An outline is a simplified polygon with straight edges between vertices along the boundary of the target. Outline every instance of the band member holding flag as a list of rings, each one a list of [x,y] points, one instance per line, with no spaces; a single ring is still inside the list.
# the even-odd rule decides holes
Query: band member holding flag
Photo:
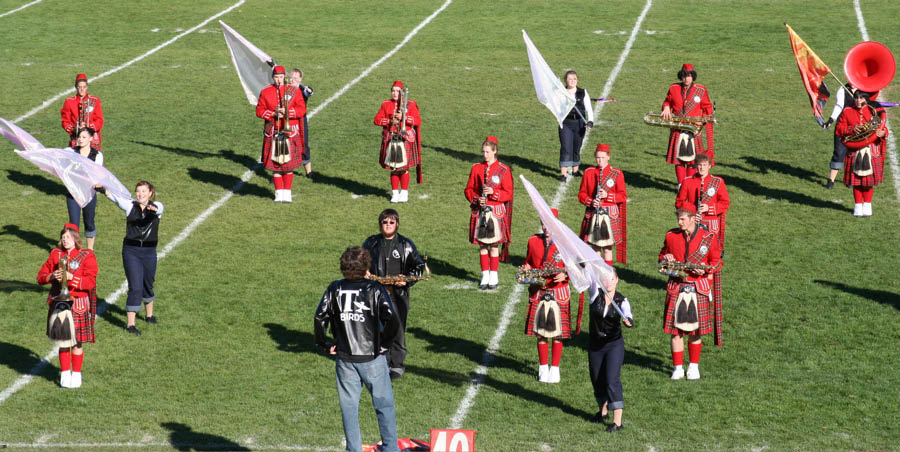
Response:
[[[556,273],[547,275],[542,284],[530,284],[528,288],[529,294],[529,306],[526,319],[525,334],[531,336],[537,336],[537,346],[539,361],[538,381],[545,383],[560,383],[560,365],[563,348],[562,340],[571,338],[570,292],[565,265],[545,227],[542,224],[542,233],[531,236],[528,241],[525,262],[521,268],[525,270],[538,269],[561,269]],[[551,297],[558,307],[560,329],[551,328],[546,337],[542,333],[549,329],[544,327],[543,321],[537,321],[538,312],[545,297]],[[551,209],[554,215],[558,219],[558,209]],[[552,347],[552,362],[550,362],[549,353]],[[557,314],[554,308],[553,315]],[[550,324],[557,323],[551,320]]]
[[[96,312],[96,279],[98,268],[95,256],[91,250],[83,248],[80,238],[78,225],[67,223],[62,229],[59,242],[40,269],[36,280],[40,285],[53,284],[47,300],[49,306],[48,321],[56,309],[58,303],[69,303],[74,325],[74,346],[59,348],[60,367],[60,386],[64,388],[79,388],[82,383],[82,367],[84,358],[83,343],[95,343],[95,333],[94,328]],[[65,268],[62,268],[61,258],[65,258]],[[50,326],[48,322],[48,335],[50,335]],[[69,296],[64,295],[67,289]]]
[[[469,230],[469,241],[479,246],[482,277],[479,288],[483,290],[495,289],[499,283],[498,271],[500,259],[507,263],[509,254],[508,248],[511,237],[511,222],[514,188],[510,167],[497,161],[498,147],[498,139],[493,136],[487,136],[482,145],[482,154],[484,161],[472,166],[464,193],[471,206],[471,212]],[[500,246],[504,247],[501,253]]]
[[[302,155],[304,151],[304,130],[301,122],[306,112],[306,107],[302,93],[285,82],[285,67],[276,64],[272,71],[273,84],[267,86],[260,92],[256,110],[256,115],[265,121],[262,151],[262,162],[267,170],[273,171],[273,182],[275,189],[275,202],[292,202],[292,192],[293,170],[302,164]],[[276,155],[276,141],[281,133],[285,134],[289,149],[289,155],[280,158]]]
[[[610,157],[610,146],[606,144],[598,144],[595,153],[596,166],[585,170],[578,195],[578,199],[586,208],[579,235],[584,240],[600,253],[607,265],[613,265],[613,245],[616,249],[616,260],[623,265],[627,263],[627,189],[622,171],[609,165]]]
[[[69,216],[69,222],[76,225],[80,224],[80,218],[83,214],[84,220],[86,243],[88,249],[93,250],[96,235],[97,235],[96,227],[94,222],[96,209],[96,195],[94,195],[90,202],[82,208],[79,204],[68,191],[66,195],[67,208]],[[103,166],[103,154],[97,149],[92,146],[93,138],[97,133],[90,127],[85,127],[78,131],[75,145],[73,151],[93,161],[99,165]]]
[[[707,227],[709,231],[717,234],[720,246],[724,254],[726,212],[731,204],[726,185],[721,177],[714,176],[709,173],[711,164],[708,155],[698,155],[696,159],[697,173],[684,180],[676,199],[675,204],[676,209],[692,209],[696,211],[695,221]]]
[[[711,116],[715,113],[706,87],[696,83],[697,73],[691,63],[685,63],[679,71],[678,76],[680,82],[670,85],[667,95],[662,105],[662,119],[671,120],[674,115],[685,117],[699,118]],[[700,128],[699,132],[695,135],[690,132],[673,128],[670,133],[667,155],[667,162],[674,165],[678,184],[682,184],[684,179],[695,174],[694,159],[696,155],[709,154],[711,164],[715,165],[714,154],[714,137],[713,122],[698,120],[693,123]]]
[[[397,203],[408,202],[409,169],[413,167],[417,168],[417,183],[422,183],[421,160],[421,140],[420,133],[421,119],[417,105],[415,101],[404,97],[404,83],[398,80],[393,83],[391,90],[391,99],[385,100],[374,117],[374,125],[382,127],[382,139],[379,158],[379,162],[383,168],[390,170],[390,180],[392,191],[391,203]],[[386,157],[393,140],[399,140],[405,149],[405,162],[401,165],[395,166],[386,164]],[[402,124],[405,109],[405,125]]]
[[[886,113],[881,105],[872,106],[869,102],[869,94],[857,90],[854,94],[854,104],[844,108],[835,130],[836,135],[841,137],[848,149],[844,164],[844,184],[853,189],[855,205],[853,215],[859,217],[872,215],[872,203],[874,187],[881,184],[883,179],[885,144],[885,140],[888,133],[886,126]]]
[[[578,80],[577,72],[570,70],[565,73],[565,83],[566,89],[576,102],[564,119],[558,133],[560,144],[560,181],[565,182],[567,174],[567,168],[571,167],[573,176],[580,176],[579,166],[581,159],[581,149],[583,140],[587,130],[593,126],[594,120],[594,114],[590,102],[590,97],[585,89],[577,86]]]
[[[685,263],[685,270],[669,272],[666,294],[663,327],[664,332],[671,335],[671,348],[674,370],[671,376],[673,380],[685,378],[683,366],[684,348],[683,337],[688,335],[690,364],[687,371],[687,380],[700,379],[699,364],[702,347],[702,336],[714,332],[716,346],[722,346],[722,339],[721,250],[716,234],[708,230],[705,225],[697,223],[695,217],[696,211],[689,206],[675,210],[679,227],[669,230],[666,234],[663,246],[659,254],[659,261]]]
[[[60,112],[62,127],[69,135],[69,147],[76,147],[77,132],[90,126],[95,132],[90,145],[100,151],[102,139],[101,131],[104,124],[104,118],[100,98],[88,94],[88,80],[85,74],[77,74],[75,82],[76,95],[66,98]]]
[[[615,432],[622,429],[622,418],[624,402],[621,373],[625,350],[621,324],[629,328],[633,326],[633,316],[629,300],[615,289],[619,280],[613,269],[613,276],[606,281],[605,290],[598,290],[593,294],[590,304],[590,339],[588,350],[590,376],[599,411],[590,421],[598,423],[608,420],[610,409],[613,413],[613,423],[607,427],[606,432]]]

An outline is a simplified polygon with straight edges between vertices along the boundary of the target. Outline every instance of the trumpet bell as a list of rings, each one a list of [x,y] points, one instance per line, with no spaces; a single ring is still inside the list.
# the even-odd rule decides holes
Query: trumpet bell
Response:
[[[871,92],[877,92],[890,84],[896,72],[896,64],[892,52],[883,44],[873,41],[865,41],[855,45],[847,52],[844,62],[844,72],[851,84],[862,91]]]

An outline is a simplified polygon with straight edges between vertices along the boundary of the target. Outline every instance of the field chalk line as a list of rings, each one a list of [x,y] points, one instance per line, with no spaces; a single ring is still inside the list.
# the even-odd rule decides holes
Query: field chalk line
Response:
[[[508,299],[496,331],[483,355],[482,362],[474,371],[476,375],[472,380],[467,391],[450,423],[452,429],[460,429],[469,411],[474,404],[474,400],[487,375],[489,365],[493,360],[510,322],[516,305],[523,291],[523,285],[516,284]],[[637,20],[623,51],[604,86],[601,97],[608,97],[613,85],[625,62],[642,24],[652,5],[652,0],[647,0],[645,6]],[[551,203],[552,208],[557,208],[563,200],[571,178],[560,184]],[[600,102],[595,107],[595,117],[598,118],[606,103]],[[587,130],[583,141],[582,150],[588,141],[591,129]]]
[[[241,180],[218,200],[197,217],[170,242],[163,249],[158,256],[158,260],[162,259],[177,246],[186,239],[213,213],[230,199],[253,176],[260,165],[258,164],[253,168],[248,170],[241,176]],[[453,0],[447,0],[442,6],[424,20],[408,34],[400,43],[384,56],[365,69],[361,75],[354,79],[339,90],[341,95],[384,62],[390,56],[394,54],[401,48],[426,25],[451,4]],[[4,403],[8,398],[33,380],[34,376],[38,375],[58,353],[58,349],[54,347],[52,351],[45,355],[29,372],[18,379],[9,387],[0,393],[0,404]],[[104,305],[98,306],[98,316],[105,311],[105,306],[114,304],[120,296],[127,291],[127,279],[120,286],[117,290],[107,297]],[[246,0],[241,1],[189,30],[193,31],[239,6]],[[341,96],[334,94],[309,114],[310,120],[326,105]],[[96,78],[111,74],[151,54],[149,52],[116,69],[109,71]],[[39,111],[63,95],[45,102],[39,107],[16,121],[23,119]],[[169,41],[165,46],[187,33],[187,31]],[[154,52],[163,47],[158,47],[150,52]]]
[[[887,144],[888,158],[891,169],[892,177],[897,198],[900,199],[900,163],[898,161],[896,140],[892,132],[888,123],[887,127],[888,131]],[[870,40],[862,13],[859,0],[854,0],[854,9],[857,17],[858,25],[863,40],[868,41]]]
[[[14,9],[1,14],[0,13],[0,18],[10,15],[14,13],[22,10],[38,3],[42,2],[42,0],[34,0],[34,1]]]

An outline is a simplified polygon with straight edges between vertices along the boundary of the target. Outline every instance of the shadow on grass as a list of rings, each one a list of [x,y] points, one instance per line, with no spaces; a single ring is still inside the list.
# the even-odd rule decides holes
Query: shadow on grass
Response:
[[[498,157],[500,161],[512,167],[526,169],[541,176],[554,177],[559,177],[559,169],[545,165],[539,162],[519,156],[500,153]],[[466,152],[439,146],[423,146],[424,149],[429,149],[470,164],[480,163],[483,159],[480,152]]]
[[[0,233],[0,235],[13,235],[21,240],[37,247],[43,250],[50,250],[57,244],[57,240],[37,232],[23,230],[16,225],[5,225]]]
[[[24,375],[28,374],[41,362],[42,358],[32,351],[15,344],[0,341],[0,365],[6,366],[20,375]],[[53,369],[50,376],[46,369],[41,372],[41,376],[51,382],[57,382],[57,368],[53,366],[47,366]]]
[[[270,338],[278,344],[278,350],[295,353],[316,353],[315,343],[313,334],[290,329],[282,325],[273,323],[267,323],[262,325],[266,328]]]
[[[170,445],[174,448],[180,451],[249,451],[252,450],[242,446],[235,442],[224,437],[210,434],[193,431],[191,427],[181,423],[169,422],[159,424],[170,431],[169,436]]]
[[[418,327],[407,328],[407,334],[413,335],[418,339],[423,340],[429,343],[425,348],[429,352],[441,354],[452,353],[465,357],[473,363],[479,366],[485,359],[485,345],[483,344],[460,338],[435,334]],[[506,368],[524,374],[534,374],[533,370],[523,363],[508,357],[496,354],[493,354],[491,367]]]
[[[892,306],[896,309],[900,310],[900,294],[885,291],[881,290],[858,287],[851,286],[843,283],[823,280],[814,280],[814,282],[824,286],[839,290],[843,292],[861,297],[865,299]]]
[[[117,305],[107,303],[104,299],[98,299],[97,304],[97,310],[101,313],[97,316],[114,326],[124,330],[127,325],[126,320],[126,311]],[[125,295],[127,298],[127,291]]]
[[[237,184],[242,182],[240,178],[233,175],[191,167],[187,169],[189,176],[195,180],[216,185],[226,190],[232,190]],[[274,196],[273,192],[256,184],[245,182],[239,191],[234,194],[245,196],[250,195],[268,199]]]
[[[246,155],[238,154],[234,151],[229,149],[221,149],[214,153],[209,153],[183,148],[132,140],[133,143],[173,153],[182,156],[200,159],[215,158],[223,158],[243,166],[249,169],[253,169],[258,163],[258,161]]]
[[[672,368],[663,357],[656,356],[651,352],[646,352],[639,347],[629,345],[628,340],[629,334],[633,334],[633,330],[623,327],[623,336],[625,336],[625,348],[624,365],[630,365],[644,368],[668,376]],[[589,326],[589,317],[588,308],[586,305],[583,323],[583,333],[570,340],[570,345],[587,352],[589,349],[590,336],[588,332]]]
[[[387,197],[389,190],[387,183],[388,177],[384,177],[386,188],[381,188],[361,182],[343,178],[336,176],[330,176],[318,171],[314,173],[314,182],[333,186],[342,190],[346,191],[351,194],[362,195],[372,195],[376,196]],[[388,176],[386,171],[383,176]]]
[[[7,170],[7,178],[14,183],[36,189],[47,195],[60,195],[64,196],[68,192],[64,185],[54,180],[39,174],[28,174],[13,170]]]
[[[489,376],[485,376],[481,384],[506,394],[519,397],[526,400],[544,405],[545,407],[558,409],[564,413],[586,420],[590,419],[594,413],[589,413],[571,406],[559,399],[548,394],[528,389],[519,384],[499,380]],[[469,384],[476,376],[452,371],[417,366],[406,364],[406,372],[425,377],[437,382],[457,387]]]
[[[815,183],[820,183],[824,178],[824,174],[818,174],[803,168],[798,167],[779,161],[763,159],[751,156],[747,156],[740,158],[751,166],[757,168],[757,172],[764,174],[771,172],[775,172],[794,177]]]
[[[41,286],[35,283],[12,280],[4,280],[0,279],[0,292],[9,293],[22,291],[37,292],[43,292],[45,289]]]
[[[617,266],[616,271],[621,279],[630,284],[636,284],[651,290],[662,290],[666,288],[667,280],[657,277],[645,275],[624,267]]]
[[[624,174],[625,182],[628,187],[640,188],[657,189],[666,192],[675,192],[675,183],[656,178],[640,172],[630,171]]]
[[[729,176],[726,180],[726,184],[730,187],[735,187],[751,195],[786,201],[791,203],[804,205],[810,207],[834,209],[844,213],[848,210],[845,207],[837,203],[816,198],[804,194],[762,185],[754,181],[734,176]]]
[[[475,274],[454,265],[446,261],[429,256],[427,260],[428,266],[434,275],[447,276],[463,280],[468,280],[475,277]]]

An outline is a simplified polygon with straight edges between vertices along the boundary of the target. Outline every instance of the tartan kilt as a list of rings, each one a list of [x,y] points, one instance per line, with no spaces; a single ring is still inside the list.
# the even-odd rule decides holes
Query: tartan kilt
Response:
[[[569,339],[573,336],[571,335],[570,304],[570,290],[568,284],[565,285],[554,289],[546,289],[536,285],[529,286],[529,304],[525,327],[525,334],[531,336],[536,336],[533,330],[537,307],[541,300],[540,299],[545,292],[552,291],[560,308],[561,326],[561,335],[554,339]]]
[[[694,334],[705,335],[714,332],[714,315],[712,305],[708,296],[698,291],[697,293],[699,325],[698,330],[688,333],[674,327],[674,319],[675,303],[680,292],[680,288],[684,285],[693,285],[693,283],[683,283],[670,284],[666,294],[663,324],[663,329],[665,333],[673,335],[682,334]]]
[[[504,203],[500,203],[492,206],[494,215],[497,217],[503,236],[502,240],[493,246],[497,246],[510,241],[510,229],[507,223],[506,207]],[[476,204],[472,211],[471,210],[469,229],[469,239],[472,244],[481,244],[475,238],[475,234],[477,225],[478,217],[480,213],[480,206]]]
[[[873,187],[879,185],[883,182],[883,176],[885,159],[883,146],[874,143],[870,146],[870,151],[873,170],[873,174],[868,176],[862,177],[857,176],[852,170],[853,162],[857,154],[858,150],[848,149],[844,162],[844,170],[843,183],[848,186],[859,187]]]
[[[87,299],[89,307],[85,313],[79,314],[73,310],[72,315],[75,327],[75,336],[76,340],[79,344],[86,343],[95,343],[95,327],[96,307],[97,303],[96,298],[96,292],[92,290],[89,296],[83,298]],[[47,321],[46,324],[47,329],[46,333],[49,338],[49,320],[54,310],[56,302],[51,301],[48,307]]]
[[[612,228],[615,250],[614,257],[620,264],[626,264],[627,260],[626,223],[626,219],[624,213],[619,208],[617,204],[609,206],[601,206],[609,209],[610,224]],[[587,239],[590,232],[591,223],[594,215],[592,208],[588,207],[585,212],[579,233],[579,237],[588,244]]]
[[[304,149],[304,133],[302,125],[296,124],[291,124],[292,135],[289,135],[290,150],[290,161],[283,165],[279,165],[271,160],[271,156],[274,139],[274,124],[267,122],[264,129],[264,139],[262,149],[262,161],[266,170],[278,172],[289,172],[302,165]]]
[[[707,122],[701,129],[700,133],[693,137],[695,148],[697,155],[704,154],[709,155],[711,162],[711,166],[715,166],[714,139],[713,126]],[[674,164],[693,164],[693,162],[683,162],[677,159],[678,138],[680,131],[676,129],[672,129],[670,133],[666,159],[667,163]]]
[[[703,217],[701,223],[709,228],[709,231],[716,234],[720,244],[720,248],[724,251],[725,236],[725,213],[720,216],[716,216],[711,218]]]
[[[416,137],[414,129],[410,128],[406,130],[407,134],[404,140],[404,144],[406,152],[407,162],[407,166],[391,171],[398,172],[402,172],[407,171],[411,168],[415,167],[421,163],[421,156],[416,141]],[[379,164],[385,169],[390,169],[384,163],[386,152],[390,142],[392,134],[388,131],[388,127],[383,134],[379,157]]]

